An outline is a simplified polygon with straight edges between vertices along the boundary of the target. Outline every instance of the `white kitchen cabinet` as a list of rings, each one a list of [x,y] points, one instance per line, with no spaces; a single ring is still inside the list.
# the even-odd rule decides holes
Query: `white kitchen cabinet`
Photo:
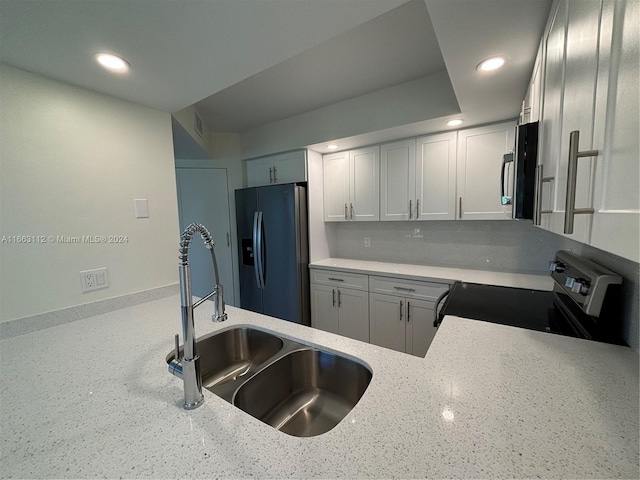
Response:
[[[386,277],[370,276],[369,288],[370,332],[371,343],[410,354],[423,357],[426,353],[437,330],[433,325],[435,301],[449,286],[444,284]]]
[[[457,132],[449,132],[444,134],[424,136],[416,140],[416,168],[415,172],[416,184],[416,212],[415,219],[420,220],[452,220],[456,218],[456,172]]]
[[[534,67],[523,105],[520,117],[520,122],[521,124],[539,121],[541,117],[541,113],[542,99],[541,100],[543,77],[543,44],[541,43],[534,63]]]
[[[247,186],[249,187],[276,184],[303,182],[307,180],[307,163],[305,150],[297,150],[295,151],[280,153],[246,161],[247,179]]]
[[[624,19],[637,18],[638,3],[613,0],[576,2],[560,0],[545,38],[543,101],[539,161],[545,181],[538,185],[540,199],[537,217],[542,228],[635,261],[640,261],[638,243],[640,221],[638,118],[638,24]],[[573,216],[573,232],[565,231],[569,176],[570,134],[579,131],[578,152],[589,152],[577,159],[574,206],[583,212]]]
[[[386,221],[401,220],[409,220],[413,218],[416,201],[415,190],[415,171],[416,163],[415,159],[416,139],[410,139],[381,145],[380,152],[380,220]]]
[[[380,168],[379,147],[375,146],[344,152],[335,153],[323,156],[323,183],[324,205],[324,220],[328,222],[337,221],[374,221],[379,220],[379,172]]]
[[[370,331],[371,343],[384,347],[422,357],[426,354],[437,330],[433,325],[435,303],[427,301],[398,296],[375,293],[370,293]]]
[[[380,188],[381,220],[434,220],[455,219],[456,179],[456,131],[443,134],[426,136],[416,139],[405,140],[382,145],[380,159],[381,171]]]
[[[368,279],[366,275],[345,274],[341,272],[336,272],[312,269],[311,278],[311,315],[313,327],[369,343],[369,306]],[[354,288],[345,288],[346,284]],[[315,281],[324,283],[312,283]],[[352,280],[356,282],[350,284]]]
[[[511,219],[511,206],[502,206],[500,184],[503,155],[513,150],[515,142],[515,122],[508,122],[488,126],[458,131],[457,164],[458,219],[467,220],[504,220]],[[506,168],[513,169],[513,164],[509,163]],[[511,178],[509,169],[505,178]],[[504,184],[507,190],[509,185]]]

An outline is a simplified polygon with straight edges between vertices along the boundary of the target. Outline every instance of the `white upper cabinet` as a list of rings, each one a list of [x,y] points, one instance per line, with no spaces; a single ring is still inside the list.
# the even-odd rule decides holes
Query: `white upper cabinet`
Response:
[[[415,172],[416,212],[415,218],[419,220],[452,220],[456,218],[456,166],[457,136],[456,131],[442,134],[425,136],[417,139],[416,166]]]
[[[511,206],[502,206],[500,183],[503,160],[503,155],[513,150],[515,137],[515,121],[488,126],[458,131],[457,172],[458,218],[465,220],[501,220],[511,219]],[[505,175],[505,179],[512,177],[513,163],[509,163]],[[505,184],[505,189],[509,190],[512,186]]]
[[[413,219],[416,199],[415,192],[416,175],[415,171],[416,161],[415,157],[416,139],[412,139],[382,145],[380,151],[380,201],[381,207],[380,220],[408,220]]]
[[[297,150],[294,151],[276,154],[246,161],[247,179],[247,186],[249,187],[276,184],[303,182],[307,180],[307,171],[306,150]]]
[[[380,168],[379,147],[375,146],[350,151],[324,155],[323,164],[324,220],[329,222],[336,221],[372,221],[379,220],[379,172]]]
[[[594,212],[590,242],[593,246],[640,263],[640,160],[639,81],[638,77],[640,52],[639,44],[640,32],[640,2],[627,0],[616,2],[606,1],[602,13],[599,64],[598,94],[596,100],[593,148],[601,152],[596,162],[593,202]]]
[[[638,132],[639,128],[638,63],[638,22],[627,20],[638,16],[638,3],[631,1],[574,1],[560,0],[557,5],[547,34],[543,41],[544,78],[539,159],[543,182],[538,184],[540,198],[537,215],[541,227],[553,232],[635,261],[639,261],[640,178]],[[572,137],[576,143],[574,151],[570,147]]]
[[[381,145],[380,216],[381,220],[436,220],[455,219],[456,159],[456,131],[443,134],[433,135]]]

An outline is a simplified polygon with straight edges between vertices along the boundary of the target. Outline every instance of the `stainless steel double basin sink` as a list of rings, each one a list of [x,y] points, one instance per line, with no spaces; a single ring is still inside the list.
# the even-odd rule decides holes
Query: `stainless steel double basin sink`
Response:
[[[200,364],[203,380],[203,387],[268,425],[292,436],[305,437],[320,435],[332,429],[349,413],[365,392],[372,378],[372,372],[362,364],[346,357],[312,347],[257,329],[246,327],[237,327],[200,337],[196,342],[196,351],[200,358]],[[175,352],[171,352],[166,358],[168,365],[175,357]]]

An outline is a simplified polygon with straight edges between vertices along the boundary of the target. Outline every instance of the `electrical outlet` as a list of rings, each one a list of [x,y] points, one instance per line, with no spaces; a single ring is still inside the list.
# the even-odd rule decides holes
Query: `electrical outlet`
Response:
[[[367,248],[371,246],[371,238],[369,237],[364,237],[364,247],[368,247]]]
[[[97,269],[82,271],[80,273],[81,291],[84,292],[105,288],[109,286],[107,271],[106,267]]]

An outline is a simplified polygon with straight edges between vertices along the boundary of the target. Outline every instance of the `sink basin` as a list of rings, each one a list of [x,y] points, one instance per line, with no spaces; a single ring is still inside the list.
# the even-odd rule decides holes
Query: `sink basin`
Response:
[[[308,437],[322,434],[332,429],[347,415],[360,399],[369,385],[372,375],[369,369],[357,362],[329,352],[312,349],[303,349],[289,353],[275,361],[249,379],[238,388],[233,397],[233,404],[263,422],[287,434],[300,437]]]
[[[202,375],[202,387],[209,389],[215,386],[234,381],[240,377],[248,375],[254,371],[262,364],[281,350],[284,342],[278,337],[269,333],[250,328],[242,327],[228,330],[198,339],[196,343],[196,351],[200,358],[200,368]],[[166,359],[169,363],[175,355],[171,355]],[[180,356],[184,349],[180,348]]]

